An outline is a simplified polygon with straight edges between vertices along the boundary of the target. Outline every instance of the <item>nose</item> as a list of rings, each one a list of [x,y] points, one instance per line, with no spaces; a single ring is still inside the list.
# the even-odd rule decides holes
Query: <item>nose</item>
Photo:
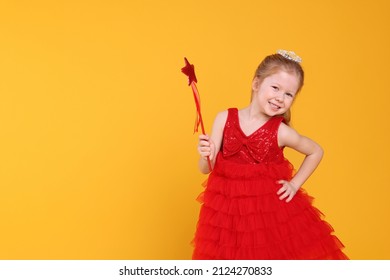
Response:
[[[284,100],[284,94],[282,93],[278,93],[275,98],[278,102],[283,102]]]

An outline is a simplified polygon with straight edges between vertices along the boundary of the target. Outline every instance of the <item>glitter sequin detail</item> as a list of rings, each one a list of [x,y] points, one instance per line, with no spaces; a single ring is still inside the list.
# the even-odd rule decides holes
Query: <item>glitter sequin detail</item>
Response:
[[[245,135],[240,126],[238,112],[237,108],[230,108],[228,111],[228,117],[225,125],[223,142],[222,145],[222,152],[225,159],[233,160],[238,163],[252,163],[252,164],[268,162],[279,162],[283,160],[283,150],[278,145],[277,134],[280,123],[283,121],[283,117],[275,117],[271,118],[254,132],[249,135]]]

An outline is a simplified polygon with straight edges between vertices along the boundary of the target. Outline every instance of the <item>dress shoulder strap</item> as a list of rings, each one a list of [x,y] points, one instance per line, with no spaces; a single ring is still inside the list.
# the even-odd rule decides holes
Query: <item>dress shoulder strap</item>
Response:
[[[284,122],[284,117],[282,116],[277,116],[273,117],[268,121],[269,125],[269,127],[272,131],[276,131],[277,132],[282,122]]]
[[[227,117],[230,122],[234,122],[235,123],[238,119],[238,109],[236,108],[229,108],[228,111],[228,117]]]

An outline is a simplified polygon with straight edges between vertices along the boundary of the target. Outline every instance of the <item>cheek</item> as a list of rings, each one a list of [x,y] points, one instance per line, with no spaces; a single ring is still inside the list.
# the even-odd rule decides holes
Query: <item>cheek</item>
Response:
[[[286,101],[285,99],[285,104],[288,106],[292,106],[292,105],[294,101],[294,99],[287,99]]]
[[[261,95],[260,91],[253,91],[252,95],[253,97],[253,99],[260,100],[262,97],[262,93]]]

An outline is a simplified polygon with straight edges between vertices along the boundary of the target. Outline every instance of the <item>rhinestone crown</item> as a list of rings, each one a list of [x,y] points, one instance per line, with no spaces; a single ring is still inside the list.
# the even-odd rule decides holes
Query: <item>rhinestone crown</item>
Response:
[[[298,63],[301,63],[302,61],[301,57],[299,57],[299,56],[294,53],[296,52],[284,50],[278,50],[277,53],[290,60],[294,61]]]

